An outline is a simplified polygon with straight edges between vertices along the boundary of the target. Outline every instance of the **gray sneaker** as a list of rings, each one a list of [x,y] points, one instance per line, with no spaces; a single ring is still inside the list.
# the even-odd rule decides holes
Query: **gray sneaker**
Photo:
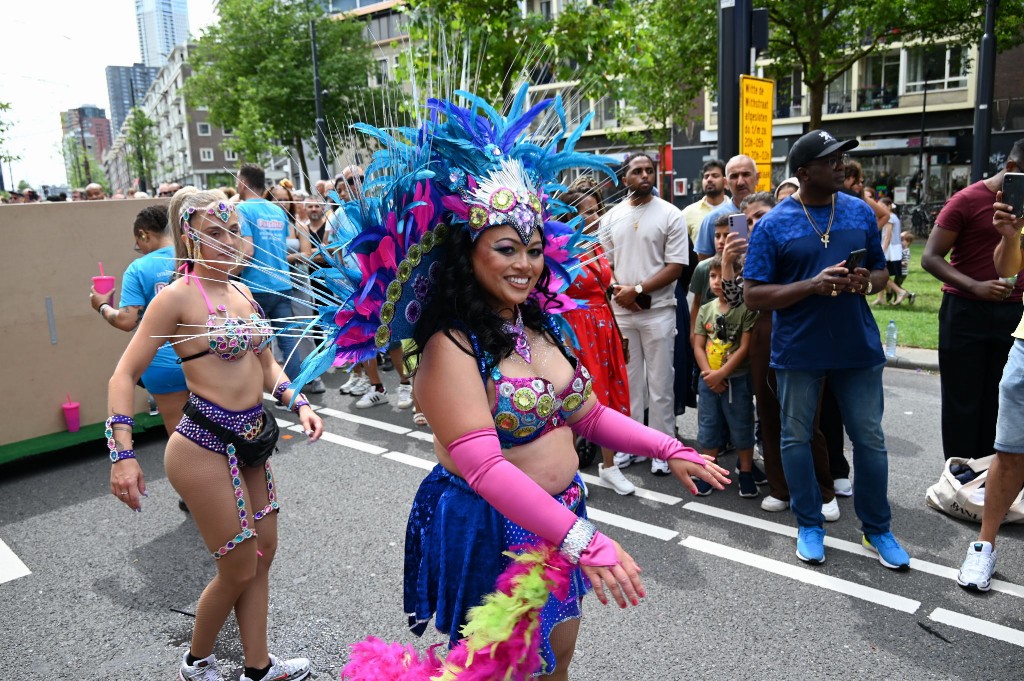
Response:
[[[271,668],[264,677],[262,681],[300,681],[309,677],[311,673],[311,666],[309,660],[305,658],[295,658],[287,660],[282,660],[271,654],[270,656]],[[243,673],[240,677],[239,681],[253,681]]]
[[[205,658],[198,660],[192,665],[188,665],[186,662],[189,651],[186,651],[182,656],[181,664],[179,670],[179,681],[224,681],[217,667],[216,657],[212,654]]]

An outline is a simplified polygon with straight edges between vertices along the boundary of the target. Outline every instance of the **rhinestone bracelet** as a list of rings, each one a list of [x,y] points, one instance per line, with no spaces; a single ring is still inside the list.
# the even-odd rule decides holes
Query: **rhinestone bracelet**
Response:
[[[291,409],[295,414],[298,414],[301,407],[304,406],[309,406],[309,403],[304,394],[300,393],[295,403]]]
[[[579,518],[575,522],[566,535],[559,549],[562,554],[574,564],[578,564],[583,551],[589,546],[594,536],[597,532],[597,528],[594,524],[583,518]]]
[[[114,414],[106,420],[104,433],[107,440],[107,444],[111,461],[113,463],[126,458],[135,458],[134,450],[124,450],[119,452],[117,449],[117,444],[113,436],[114,432],[112,427],[116,424],[126,424],[133,429],[134,421],[132,417],[118,414]]]
[[[284,392],[289,389],[291,385],[289,381],[283,381],[275,388],[272,394],[275,400],[281,401]]]

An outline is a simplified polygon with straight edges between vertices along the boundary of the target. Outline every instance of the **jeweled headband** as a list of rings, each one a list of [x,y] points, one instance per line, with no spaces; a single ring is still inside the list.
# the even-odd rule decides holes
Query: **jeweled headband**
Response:
[[[544,225],[542,201],[541,197],[526,176],[526,171],[519,161],[503,159],[500,167],[480,180],[476,188],[463,194],[468,204],[468,225],[474,242],[486,228],[507,224],[516,230],[524,244],[529,243],[535,229]]]
[[[230,220],[230,215],[235,212],[235,205],[227,202],[221,201],[207,207],[205,210],[206,214],[219,218],[222,222],[226,223]],[[191,206],[182,208],[179,218],[180,222],[183,226],[188,226],[193,215],[205,209]]]

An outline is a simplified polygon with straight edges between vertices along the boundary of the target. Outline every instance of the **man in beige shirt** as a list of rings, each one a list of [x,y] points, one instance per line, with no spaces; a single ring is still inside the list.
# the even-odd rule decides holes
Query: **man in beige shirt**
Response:
[[[702,187],[705,195],[699,200],[687,206],[682,212],[690,238],[691,243],[695,243],[703,219],[713,210],[725,201],[725,163],[718,159],[713,159],[704,163],[702,170]]]

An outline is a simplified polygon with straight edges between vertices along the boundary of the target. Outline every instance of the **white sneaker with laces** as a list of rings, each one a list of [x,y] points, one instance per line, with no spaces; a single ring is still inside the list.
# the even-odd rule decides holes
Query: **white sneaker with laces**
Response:
[[[340,394],[351,394],[352,389],[361,382],[362,377],[360,374],[352,373],[344,384],[339,389]]]
[[[197,660],[194,665],[188,665],[186,662],[189,651],[185,651],[182,656],[182,660],[179,670],[179,681],[224,681],[223,677],[218,670],[216,656],[212,654],[205,658]]]
[[[833,480],[834,491],[837,496],[845,497],[849,497],[853,495],[853,487],[849,478],[842,478]]]
[[[967,589],[985,592],[989,590],[992,576],[995,569],[997,553],[990,542],[977,541],[970,544],[967,555],[959,571],[957,579],[958,584]]]
[[[658,459],[651,459],[651,473],[655,475],[664,476],[670,475],[671,473],[668,463],[669,462]]]
[[[364,395],[372,389],[372,385],[369,378],[364,375],[360,376],[357,384],[350,389],[349,394],[356,396],[360,396]]]
[[[629,466],[633,463],[642,463],[647,461],[647,457],[643,457],[635,456],[631,454],[623,452],[615,452],[613,459],[613,464],[619,468],[625,468]]]
[[[412,384],[400,384],[398,386],[396,406],[401,409],[405,409],[413,406],[412,389]]]
[[[611,485],[615,492],[621,495],[629,495],[635,492],[635,485],[625,478],[620,469],[616,465],[606,468],[603,464],[599,464],[599,476],[602,481]]]
[[[778,512],[785,511],[789,506],[789,502],[774,497],[769,495],[770,496],[765,497],[761,503],[761,509],[767,512]]]
[[[822,505],[822,514],[826,522],[836,522],[840,517],[840,510],[837,499],[836,497],[832,501]]]
[[[388,403],[388,398],[386,390],[381,392],[371,388],[356,401],[355,407],[362,409],[376,406],[386,404]]]
[[[305,658],[295,658],[287,660],[281,660],[272,654],[270,656],[271,668],[261,681],[301,681],[310,677],[311,671],[311,666],[309,660]],[[243,673],[240,677],[239,681],[253,681]]]

